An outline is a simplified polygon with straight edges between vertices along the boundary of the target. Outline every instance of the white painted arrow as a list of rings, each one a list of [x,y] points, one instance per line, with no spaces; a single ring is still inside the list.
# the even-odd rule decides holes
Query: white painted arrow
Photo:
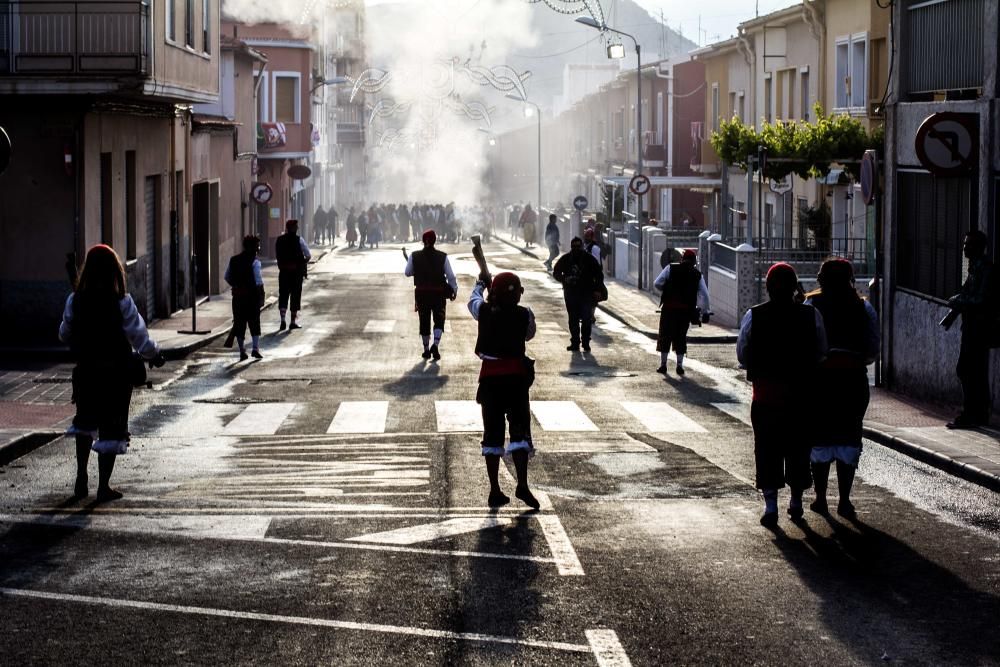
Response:
[[[492,517],[487,518],[458,518],[436,523],[425,524],[349,538],[348,541],[401,545],[411,545],[416,543],[435,540],[462,534],[484,530],[508,525],[512,523],[511,519]]]

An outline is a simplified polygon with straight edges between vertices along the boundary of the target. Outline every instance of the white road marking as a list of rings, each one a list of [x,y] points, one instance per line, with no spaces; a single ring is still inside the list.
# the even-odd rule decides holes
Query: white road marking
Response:
[[[440,400],[435,402],[435,407],[437,422],[437,432],[473,432],[482,431],[483,425],[481,407],[474,401],[448,401]]]
[[[363,329],[364,333],[391,333],[394,331],[396,320],[369,320]]]
[[[438,523],[424,524],[348,538],[348,541],[352,541],[383,544],[409,545],[489,529],[506,526],[512,523],[511,519],[492,517],[486,518],[467,518],[449,519]]]
[[[343,401],[340,405],[335,416],[327,430],[327,434],[348,433],[385,433],[388,408],[388,401]]]
[[[543,451],[546,454],[555,453],[598,454],[621,453],[647,453],[656,452],[655,448],[644,443],[633,440],[611,441],[596,441],[587,439],[585,440],[563,441],[546,444]]]
[[[752,425],[750,418],[750,407],[749,403],[737,402],[721,402],[719,403],[712,403],[711,405],[721,411],[735,418],[748,425]]]
[[[544,431],[595,431],[599,430],[576,403],[572,401],[531,401],[531,410]]]
[[[554,509],[547,493],[543,491],[532,488],[531,490],[536,499],[539,503],[539,511],[550,511]],[[516,479],[510,472],[507,466],[500,466],[501,475],[505,477],[513,487],[516,485]],[[512,503],[520,503],[521,501],[512,498]]]
[[[617,635],[614,631],[606,629],[585,630],[586,636],[592,648],[599,667],[630,667],[631,663],[621,644]]]
[[[78,514],[58,516],[52,514],[17,517],[13,515],[0,515],[0,520],[14,522],[65,528],[108,530],[134,533],[183,535],[188,538],[198,537],[215,539],[258,540],[264,539],[272,519],[268,516],[214,514],[210,515],[191,515],[177,514],[154,516],[134,513],[122,515],[107,514],[82,516]]]
[[[559,574],[565,576],[581,576],[585,574],[580,562],[560,520],[557,516],[550,514],[534,514],[534,518],[538,520],[555,560]]]
[[[261,403],[248,405],[242,412],[225,427],[223,433],[230,436],[251,435],[273,435],[296,406],[296,403]]]
[[[593,644],[576,644],[563,642],[523,639],[476,633],[467,633],[412,627],[271,614],[195,606],[167,604],[123,599],[8,588],[0,588],[0,594],[15,597],[58,601],[109,607],[226,618],[370,632],[375,632],[428,638],[512,645],[578,653],[596,653]]]
[[[686,432],[701,433],[708,432],[705,428],[676,409],[666,402],[632,402],[622,401],[621,406],[643,424],[647,431],[655,433],[660,432]]]

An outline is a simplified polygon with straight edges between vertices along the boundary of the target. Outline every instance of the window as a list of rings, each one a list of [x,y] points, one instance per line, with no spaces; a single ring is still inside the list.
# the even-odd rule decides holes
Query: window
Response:
[[[770,72],[766,72],[764,76],[764,115],[765,121],[769,123],[773,121],[772,114],[772,76]]]
[[[211,53],[210,33],[211,21],[211,0],[202,0],[202,28],[203,52],[207,54]]]
[[[977,179],[967,177],[955,178],[935,177],[926,172],[900,171],[897,176],[898,205],[899,209],[897,234],[899,239],[895,252],[898,285],[932,297],[946,299],[959,291],[963,276],[962,240],[966,232],[975,226],[974,214],[978,207]]]
[[[800,72],[800,118],[805,121],[809,121],[810,115],[810,104],[811,106],[809,91],[809,73],[808,68],[803,68]]]
[[[300,77],[299,73],[275,73],[274,80],[274,91],[273,114],[274,122],[287,123],[300,123],[299,111],[300,93],[299,87]]]
[[[168,40],[175,42],[177,39],[176,9],[174,0],[166,0],[165,4],[166,18],[166,33]]]
[[[185,4],[185,43],[188,47],[193,48],[195,44],[194,27],[194,0],[184,0]]]
[[[745,122],[746,118],[745,107],[745,95],[743,91],[740,91],[738,95],[738,113],[737,115],[740,120]]]
[[[836,43],[836,108],[844,109],[849,108],[865,108],[867,101],[867,76],[868,44],[866,33],[838,39]]]
[[[137,255],[136,224],[136,151],[126,151],[125,156],[125,238],[126,261],[136,259]]]
[[[711,119],[712,127],[714,131],[718,131],[720,122],[720,109],[719,88],[716,82],[712,86]]]

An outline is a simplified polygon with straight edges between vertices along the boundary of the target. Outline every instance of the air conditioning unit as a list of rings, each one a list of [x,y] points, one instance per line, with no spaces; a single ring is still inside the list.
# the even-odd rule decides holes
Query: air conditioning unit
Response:
[[[873,100],[869,102],[868,113],[869,117],[876,118],[884,118],[885,114],[883,105],[882,105],[880,100],[878,101]]]

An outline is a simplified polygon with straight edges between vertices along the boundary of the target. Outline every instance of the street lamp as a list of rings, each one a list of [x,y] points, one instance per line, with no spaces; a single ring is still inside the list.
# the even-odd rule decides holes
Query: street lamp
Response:
[[[317,81],[315,85],[310,90],[310,94],[314,93],[318,89],[323,86],[330,85],[338,85],[348,83],[349,79],[345,76],[336,76],[331,78]]]
[[[507,98],[524,103],[533,107],[537,117],[537,162],[538,184],[538,195],[537,208],[539,219],[541,219],[542,195],[542,151],[541,128],[541,109],[537,104],[519,96],[512,94],[507,94]],[[530,117],[531,107],[525,107],[525,115]]]
[[[642,98],[641,75],[641,46],[633,35],[610,27],[597,21],[590,17],[579,17],[575,21],[602,32],[609,31],[627,37],[633,41],[637,57],[637,103],[636,107],[637,115],[637,124],[636,128],[638,153],[637,160],[637,169],[639,174],[643,174],[643,146],[642,123]],[[642,195],[637,195],[639,227],[639,253],[640,263],[638,275],[638,288],[643,289],[643,275],[642,266],[643,262],[642,209]],[[618,53],[624,56],[623,50],[608,48],[609,57],[618,57]]]

